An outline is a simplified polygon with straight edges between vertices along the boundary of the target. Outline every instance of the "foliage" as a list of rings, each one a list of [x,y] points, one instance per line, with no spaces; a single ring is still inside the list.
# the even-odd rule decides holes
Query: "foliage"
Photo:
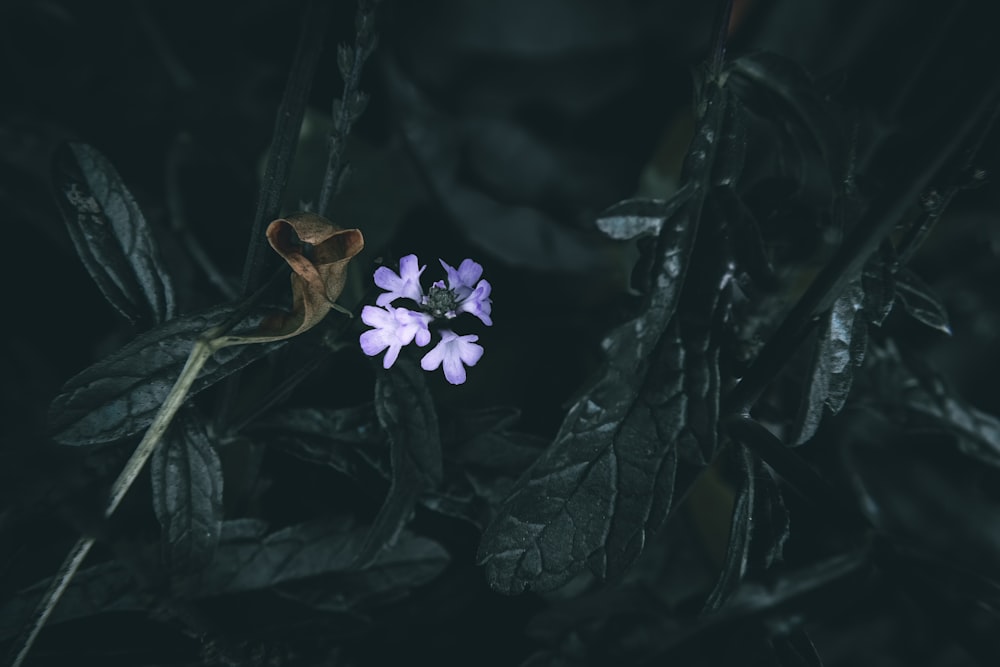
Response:
[[[23,1],[0,8],[8,92],[0,114],[0,201],[11,232],[2,280],[8,285],[0,474],[0,642],[27,665],[63,664],[82,655],[106,665],[375,665],[423,662],[466,666],[992,664],[1000,653],[1000,545],[996,532],[1000,421],[994,385],[999,310],[995,191],[987,186],[997,165],[1000,74],[983,3],[852,3],[849,21],[842,3],[540,1],[527,3],[273,2],[164,10],[149,3],[113,3],[85,12],[67,3]],[[416,257],[468,258],[425,290]],[[455,336],[449,322],[481,320],[477,335]],[[434,373],[425,347],[443,322]],[[46,55],[25,60],[28,41]]]

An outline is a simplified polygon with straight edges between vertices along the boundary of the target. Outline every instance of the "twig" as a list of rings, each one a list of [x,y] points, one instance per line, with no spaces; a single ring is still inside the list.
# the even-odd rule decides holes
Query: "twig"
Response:
[[[329,138],[327,163],[320,191],[317,212],[327,218],[332,199],[340,190],[347,171],[347,164],[344,158],[347,137],[356,121],[367,105],[368,96],[359,91],[361,72],[365,62],[377,46],[377,39],[373,29],[378,0],[359,0],[355,23],[356,35],[354,46],[340,45],[338,49],[338,66],[344,83],[341,97],[334,100]]]

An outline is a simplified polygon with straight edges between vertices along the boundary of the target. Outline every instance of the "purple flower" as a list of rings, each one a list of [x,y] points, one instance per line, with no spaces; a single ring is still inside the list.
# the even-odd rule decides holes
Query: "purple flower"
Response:
[[[421,304],[423,298],[423,292],[420,282],[420,277],[426,266],[420,267],[415,253],[401,258],[399,264],[399,274],[384,266],[377,268],[374,274],[374,281],[376,285],[388,291],[378,296],[376,302],[377,306],[386,306],[398,298],[407,298]]]
[[[384,368],[389,369],[397,358],[402,347],[415,340],[418,346],[426,346],[430,341],[430,333],[428,325],[432,319],[430,315],[411,311],[404,308],[395,308],[387,304],[384,308],[369,306],[364,307],[361,318],[364,323],[376,328],[360,334],[360,344],[363,351],[367,356],[374,356],[387,349],[383,362]]]
[[[446,315],[452,317],[461,312],[469,312],[477,317],[488,326],[492,326],[491,313],[492,302],[489,298],[491,291],[491,284],[485,280],[480,280],[483,270],[481,265],[470,259],[465,259],[457,269],[443,261],[439,260],[447,275],[448,287],[455,296],[456,306],[455,310]]]
[[[441,330],[441,341],[421,359],[421,367],[426,371],[433,371],[443,365],[445,377],[449,383],[456,385],[464,383],[466,379],[465,366],[474,366],[483,355],[483,348],[476,343],[478,335],[466,335],[460,336],[449,330]]]

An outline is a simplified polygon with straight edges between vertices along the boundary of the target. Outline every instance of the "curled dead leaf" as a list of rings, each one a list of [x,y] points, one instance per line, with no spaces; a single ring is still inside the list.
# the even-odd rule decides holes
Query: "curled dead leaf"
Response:
[[[255,343],[285,339],[301,334],[316,325],[329,311],[343,290],[348,262],[364,248],[364,238],[359,229],[342,229],[321,216],[313,213],[299,213],[285,218],[275,220],[266,228],[266,236],[273,249],[288,263],[292,270],[290,278],[293,297],[292,311],[279,313],[265,319],[253,339]]]

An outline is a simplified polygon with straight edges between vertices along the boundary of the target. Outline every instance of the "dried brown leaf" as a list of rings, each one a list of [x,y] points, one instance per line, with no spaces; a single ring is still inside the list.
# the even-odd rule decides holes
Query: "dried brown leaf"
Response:
[[[265,232],[271,246],[293,269],[290,277],[293,299],[291,311],[277,313],[265,319],[257,333],[245,342],[263,342],[285,339],[301,334],[316,325],[331,309],[345,287],[347,263],[364,248],[364,238],[359,229],[342,229],[321,216],[313,213],[300,213],[272,221]]]

